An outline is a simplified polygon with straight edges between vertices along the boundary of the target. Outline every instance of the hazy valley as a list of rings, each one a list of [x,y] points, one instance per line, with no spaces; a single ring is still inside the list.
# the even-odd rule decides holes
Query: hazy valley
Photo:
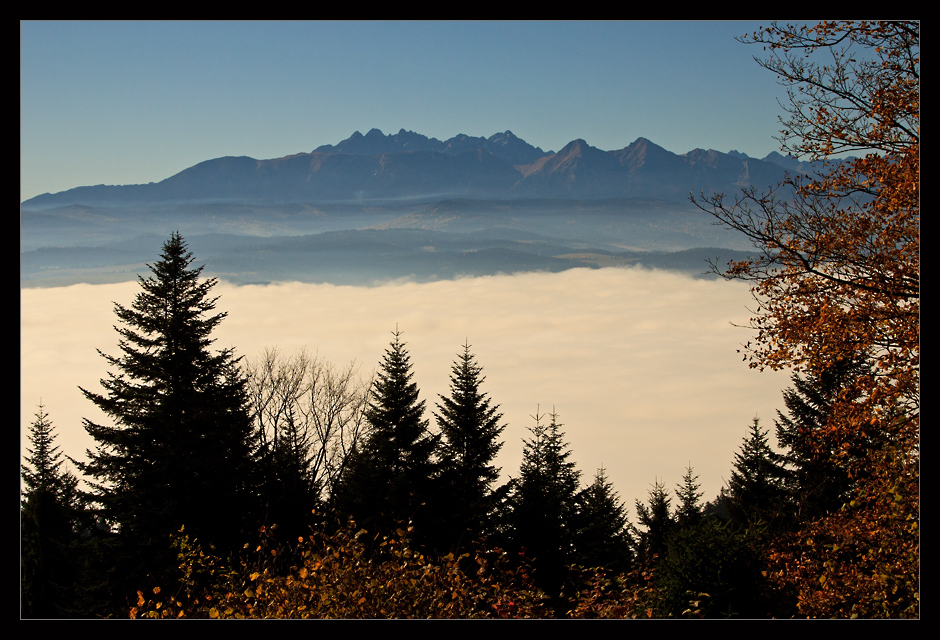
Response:
[[[181,231],[210,274],[239,284],[292,280],[303,282],[368,285],[408,278],[419,281],[542,270],[639,264],[701,275],[708,270],[705,259],[740,259],[749,247],[748,241],[713,225],[711,217],[688,202],[690,193],[736,192],[751,185],[763,189],[783,180],[786,171],[805,172],[813,168],[773,153],[762,161],[739,153],[696,150],[678,156],[642,138],[622,150],[604,152],[576,139],[557,152],[544,152],[507,132],[484,139],[461,135],[444,142],[407,131],[387,136],[374,129],[364,136],[357,132],[341,143],[278,159],[220,158],[200,163],[156,184],[120,186],[89,186],[31,198],[21,204],[21,286],[52,286],[133,280],[172,231]]]

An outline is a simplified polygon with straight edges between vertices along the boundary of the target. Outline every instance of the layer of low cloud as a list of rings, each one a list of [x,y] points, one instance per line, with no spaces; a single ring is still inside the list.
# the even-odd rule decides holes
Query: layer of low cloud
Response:
[[[396,327],[402,332],[429,417],[440,394],[447,394],[452,363],[466,340],[486,375],[483,388],[499,406],[507,426],[498,462],[505,476],[517,475],[533,414],[556,411],[585,485],[602,465],[633,516],[635,499],[645,500],[651,484],[658,479],[673,489],[691,463],[708,501],[718,494],[753,416],[771,430],[788,374],[750,370],[737,349],[751,337],[750,331],[732,325],[747,325],[750,294],[742,283],[699,280],[675,273],[637,269],[575,269],[556,274],[536,273],[423,283],[404,283],[371,288],[291,283],[239,287],[222,282],[214,289],[220,310],[229,313],[216,332],[216,347],[234,347],[239,355],[254,358],[271,345],[288,355],[304,348],[340,366],[356,360],[365,376],[378,365]],[[108,365],[96,351],[118,354],[113,302],[129,305],[140,288],[136,283],[21,290],[21,448],[25,451],[27,430],[41,400],[57,430],[60,450],[79,459],[94,444],[82,429],[82,418],[108,421],[77,389],[99,390]]]

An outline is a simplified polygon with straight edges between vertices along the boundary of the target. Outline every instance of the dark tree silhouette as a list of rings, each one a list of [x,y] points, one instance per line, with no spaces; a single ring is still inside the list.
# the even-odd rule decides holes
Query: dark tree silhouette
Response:
[[[550,422],[546,425],[542,421],[545,416],[535,413],[535,425],[529,429],[533,438],[524,441],[523,460],[511,500],[513,533],[517,545],[525,548],[525,555],[534,560],[536,583],[550,595],[556,596],[561,586],[565,566],[572,558],[574,539],[574,520],[580,473],[573,462],[568,460],[570,453],[555,413],[550,414]]]
[[[73,595],[76,568],[71,548],[75,541],[75,528],[80,505],[76,478],[71,472],[62,470],[62,455],[55,443],[55,430],[41,403],[30,427],[27,464],[21,465],[23,484],[21,508],[21,614],[27,618],[49,618],[69,615],[69,603],[74,600]]]
[[[728,482],[729,506],[733,518],[741,524],[760,522],[770,523],[778,519],[786,510],[786,494],[783,484],[785,473],[782,455],[774,451],[768,443],[768,431],[760,429],[759,418],[754,418],[740,451],[736,454],[731,476]]]
[[[875,424],[869,426],[867,430],[844,441],[832,442],[826,428],[834,404],[844,392],[854,384],[857,378],[870,372],[872,366],[866,358],[847,361],[835,361],[830,368],[817,375],[802,376],[796,373],[791,377],[793,387],[783,392],[787,413],[778,411],[776,434],[778,442],[785,450],[783,459],[787,466],[785,485],[795,512],[794,517],[799,521],[811,519],[841,507],[852,486],[848,468],[868,451],[884,445],[884,439]]]
[[[634,542],[632,538],[626,512],[620,499],[606,475],[605,469],[601,467],[596,473],[593,483],[579,492],[576,499],[575,534],[575,561],[580,565],[586,567],[603,567],[615,572],[627,571],[632,563]]]
[[[229,550],[242,540],[245,519],[253,509],[249,492],[251,423],[245,384],[231,348],[212,353],[212,333],[227,314],[210,315],[218,299],[208,297],[216,279],[200,280],[201,268],[191,268],[193,258],[181,236],[175,232],[164,245],[160,260],[149,266],[153,274],[138,279],[142,289],[129,308],[116,303],[120,356],[101,354],[113,370],[101,382],[103,393],[82,389],[83,394],[115,422],[112,426],[84,420],[85,429],[97,443],[94,451],[87,451],[87,462],[78,463],[82,472],[93,480],[91,498],[118,538],[118,555],[129,580],[128,588],[139,588],[146,574],[158,575],[173,566],[168,537],[185,525],[186,532]]]
[[[425,404],[419,397],[419,389],[412,379],[410,357],[401,338],[401,332],[393,331],[394,340],[386,351],[372,388],[372,397],[366,412],[369,432],[361,446],[354,451],[343,476],[337,484],[333,499],[333,507],[340,518],[352,516],[363,526],[385,530],[410,519],[416,523],[417,535],[421,535],[426,510],[422,506],[428,497],[437,474],[437,467],[434,457],[441,436],[430,433],[427,420],[423,419]]]
[[[700,502],[703,493],[697,490],[701,487],[697,482],[698,476],[693,475],[693,467],[689,465],[683,478],[683,483],[677,487],[677,496],[679,504],[675,512],[676,521],[680,527],[694,526],[703,519],[703,508]]]
[[[495,513],[506,492],[506,487],[493,488],[499,477],[500,469],[491,464],[503,443],[497,440],[506,426],[500,423],[502,415],[479,388],[485,379],[466,342],[452,367],[449,396],[441,396],[435,417],[443,437],[440,449],[442,472],[440,489],[443,507],[449,521],[450,539],[468,542],[491,534]]]
[[[637,517],[639,524],[645,527],[646,531],[640,533],[638,542],[640,551],[646,561],[652,561],[654,556],[660,556],[664,554],[668,537],[675,527],[675,519],[671,511],[671,500],[665,488],[665,484],[656,479],[650,491],[647,506],[637,499],[636,504]]]

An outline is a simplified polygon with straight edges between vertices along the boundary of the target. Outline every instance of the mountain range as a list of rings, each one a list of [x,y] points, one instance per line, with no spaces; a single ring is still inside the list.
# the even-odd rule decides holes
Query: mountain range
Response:
[[[147,184],[117,186],[103,185],[79,187],[54,194],[46,193],[24,201],[21,207],[32,210],[73,205],[98,206],[198,203],[317,204],[423,201],[457,198],[494,200],[647,198],[685,202],[691,192],[732,193],[750,185],[763,189],[784,180],[786,171],[807,172],[814,167],[773,152],[763,159],[752,158],[742,153],[695,149],[679,156],[642,137],[621,150],[603,151],[577,138],[558,151],[542,151],[507,131],[486,138],[461,135],[442,141],[403,129],[387,136],[376,128],[363,135],[357,132],[335,145],[321,145],[310,152],[263,160],[246,157],[222,157],[201,162],[161,181]]]
[[[750,186],[763,190],[782,181],[787,172],[811,172],[817,167],[775,153],[759,160],[738,152],[695,149],[679,156],[642,137],[621,150],[603,151],[577,138],[556,152],[535,147],[507,131],[486,138],[459,135],[445,141],[404,130],[390,136],[376,129],[303,153],[265,160],[242,157],[223,157],[201,162],[161,181],[144,185],[86,186],[32,198],[20,204],[20,286],[52,286],[132,280],[144,271],[170,232],[182,232],[208,274],[241,284],[291,280],[367,285],[405,278],[420,281],[523,271],[632,265],[679,270],[699,276],[708,270],[705,258],[720,263],[744,258],[752,247],[748,237],[714,225],[713,218],[689,202],[690,193],[735,193]]]

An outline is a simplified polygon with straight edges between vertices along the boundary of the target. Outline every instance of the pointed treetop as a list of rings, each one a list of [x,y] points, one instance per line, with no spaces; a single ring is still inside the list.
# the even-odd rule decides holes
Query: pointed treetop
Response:
[[[701,485],[697,483],[698,476],[693,474],[693,469],[690,462],[683,478],[683,483],[677,486],[676,494],[679,502],[675,515],[679,524],[684,526],[697,523],[701,519],[702,511],[702,507],[699,500],[703,496],[703,492],[698,491]]]
[[[55,439],[54,427],[40,402],[34,421],[30,426],[29,441],[32,447],[26,449],[29,455],[25,461],[29,464],[21,465],[22,478],[25,485],[25,493],[29,494],[39,491],[58,490],[61,476],[59,470],[62,454],[54,443]]]

